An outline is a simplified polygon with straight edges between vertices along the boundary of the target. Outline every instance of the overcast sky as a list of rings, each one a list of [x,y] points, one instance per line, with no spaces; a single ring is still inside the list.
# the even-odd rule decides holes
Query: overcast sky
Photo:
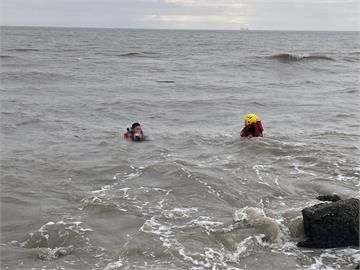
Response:
[[[217,1],[213,0],[1,0],[1,25],[28,26],[50,26],[83,27],[138,28],[197,29],[238,29],[245,28],[263,30],[360,30],[360,0],[221,0]]]

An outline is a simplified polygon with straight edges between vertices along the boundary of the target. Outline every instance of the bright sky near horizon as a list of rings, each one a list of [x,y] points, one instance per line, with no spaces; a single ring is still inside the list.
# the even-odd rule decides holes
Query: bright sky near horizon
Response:
[[[53,26],[76,27],[122,28],[199,29],[239,29],[246,28],[260,30],[327,30],[350,31],[360,31],[360,0],[218,0],[88,0],[1,0],[1,25],[22,26]]]

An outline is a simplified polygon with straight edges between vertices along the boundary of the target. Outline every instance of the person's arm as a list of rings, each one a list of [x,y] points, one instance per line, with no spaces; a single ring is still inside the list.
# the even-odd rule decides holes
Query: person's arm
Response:
[[[241,132],[241,137],[248,137],[249,135],[249,126],[247,126],[243,128]]]

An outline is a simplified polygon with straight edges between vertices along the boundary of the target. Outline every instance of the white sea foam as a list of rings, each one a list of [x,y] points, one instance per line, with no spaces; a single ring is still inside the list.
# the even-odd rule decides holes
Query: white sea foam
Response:
[[[264,234],[266,239],[271,242],[281,242],[282,235],[279,224],[276,220],[271,218],[266,215],[263,209],[252,207],[245,207],[235,211],[233,217],[234,221],[241,226],[259,228]]]
[[[164,210],[162,211],[162,215],[168,218],[173,219],[186,219],[191,217],[191,215],[197,212],[198,212],[198,208],[173,208],[175,209],[168,210]]]
[[[119,269],[122,265],[123,267],[123,262],[119,259],[118,261],[109,263],[105,266],[104,270],[110,270]]]

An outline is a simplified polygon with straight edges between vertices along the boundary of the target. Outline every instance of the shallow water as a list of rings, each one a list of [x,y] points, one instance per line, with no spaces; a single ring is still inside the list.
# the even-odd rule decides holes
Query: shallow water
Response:
[[[360,60],[359,33],[341,32],[163,31],[35,28],[2,28],[1,143],[2,188],[1,215],[1,269],[320,269],[352,269],[360,260],[358,247],[321,250],[300,249],[295,246],[301,236],[301,209],[320,202],[315,199],[318,194],[338,193],[342,198],[359,197],[359,66]],[[239,134],[243,124],[242,116],[253,111],[261,117],[266,137],[240,141]],[[128,143],[121,138],[126,126],[138,120],[151,141],[143,143]]]

